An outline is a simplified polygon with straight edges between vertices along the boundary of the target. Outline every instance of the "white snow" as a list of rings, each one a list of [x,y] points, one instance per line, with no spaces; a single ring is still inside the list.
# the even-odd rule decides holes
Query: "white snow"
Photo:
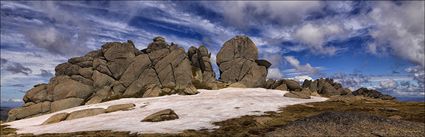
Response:
[[[289,105],[311,102],[325,101],[328,98],[318,97],[312,97],[312,99],[299,99],[283,97],[283,95],[286,91],[257,88],[228,88],[219,90],[198,90],[200,93],[196,95],[175,95],[147,98],[125,98],[102,103],[82,106],[72,108],[53,113],[31,118],[5,123],[10,125],[10,127],[18,129],[16,133],[31,133],[35,134],[50,133],[59,133],[83,131],[108,130],[119,131],[127,131],[143,133],[177,133],[189,129],[197,130],[206,128],[208,129],[219,128],[211,123],[247,115],[260,115],[267,111],[278,111],[279,108]],[[70,112],[83,109],[92,108],[106,108],[111,105],[125,103],[132,103],[136,104],[135,109],[127,111],[120,111],[102,114],[90,117],[77,119],[46,125],[41,125],[46,119],[55,114],[63,112]],[[140,122],[147,116],[161,110],[169,108],[173,110],[179,115],[179,119],[169,121],[155,122]]]

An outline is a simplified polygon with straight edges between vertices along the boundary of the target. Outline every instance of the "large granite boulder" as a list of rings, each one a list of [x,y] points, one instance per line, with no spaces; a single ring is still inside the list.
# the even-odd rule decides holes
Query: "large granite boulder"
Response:
[[[257,64],[256,60],[258,59],[258,50],[256,46],[248,37],[244,36],[237,36],[225,42],[223,46],[220,50],[217,55],[217,59],[216,61],[219,67],[220,71],[220,80],[226,82],[234,83],[239,82],[243,84],[247,87],[261,87],[265,84],[266,80],[267,71],[267,67]]]

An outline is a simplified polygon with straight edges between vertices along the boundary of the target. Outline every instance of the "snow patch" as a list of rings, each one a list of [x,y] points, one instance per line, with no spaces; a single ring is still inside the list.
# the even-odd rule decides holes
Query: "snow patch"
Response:
[[[109,130],[116,131],[126,131],[142,133],[178,133],[188,129],[192,129],[196,130],[203,129],[213,129],[219,127],[212,124],[214,122],[223,121],[228,119],[240,117],[246,115],[260,115],[267,111],[278,111],[279,108],[294,104],[324,101],[328,98],[318,97],[312,97],[312,99],[303,99],[289,98],[283,96],[287,91],[265,89],[259,88],[227,88],[218,90],[198,90],[200,94],[187,96],[179,95],[175,95],[147,98],[125,98],[102,103],[82,106],[72,108],[53,113],[31,118],[5,123],[10,125],[10,127],[18,129],[16,133],[31,133],[35,134],[52,133],[60,133],[84,131]],[[75,111],[90,108],[106,108],[110,105],[132,103],[136,104],[135,109],[127,111],[120,111],[102,114],[94,116],[71,120],[61,122],[47,125],[40,125],[51,116],[58,113]],[[145,117],[158,111],[168,108],[174,110],[180,118],[178,119],[169,121],[155,122],[140,122]]]

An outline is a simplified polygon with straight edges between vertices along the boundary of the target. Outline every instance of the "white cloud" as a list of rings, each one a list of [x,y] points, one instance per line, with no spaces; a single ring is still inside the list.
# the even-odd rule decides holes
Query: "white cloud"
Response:
[[[398,83],[394,80],[390,79],[389,80],[385,80],[380,82],[380,84],[379,84],[381,88],[393,89],[398,87]]]
[[[288,78],[288,79],[292,79],[301,83],[305,81],[306,80],[313,80],[313,78],[307,75],[299,75],[301,76],[296,76],[292,78]]]
[[[334,24],[326,24],[328,23],[321,24],[317,24],[307,23],[302,26],[296,30],[294,35],[295,39],[300,40],[300,41],[308,46],[312,53],[318,54],[333,55],[339,50],[335,47],[329,46],[325,46],[325,45],[329,38],[342,34],[344,31],[342,27],[338,25]]]
[[[227,21],[235,26],[240,27],[245,27],[248,25],[253,25],[258,23],[265,22],[272,20],[278,21],[279,24],[284,25],[282,24],[290,25],[295,24],[301,21],[310,13],[318,11],[324,6],[322,2],[318,1],[264,1],[260,2],[248,1],[221,1],[217,2],[205,1],[207,2],[202,2],[205,7],[222,14]],[[261,17],[260,16],[264,19],[258,21],[257,17]]]
[[[419,66],[410,67],[405,69],[405,71],[411,74],[413,78],[417,83],[420,89],[421,87],[423,91],[424,89],[425,91],[424,87],[425,89],[425,68],[423,66],[417,65]]]
[[[383,1],[375,3],[374,7],[368,15],[374,23],[374,28],[371,33],[372,37],[375,39],[373,43],[370,44],[368,48],[370,53],[378,54],[382,52],[387,53],[391,53],[395,55],[399,56],[421,66],[425,66],[425,61],[424,28],[424,20],[425,16],[424,5],[425,5],[424,1],[404,1],[400,4],[396,4],[390,1]]]
[[[273,79],[278,80],[276,79],[281,79],[283,78],[283,74],[281,72],[278,68],[272,68],[268,69],[268,71],[267,78],[269,79]]]
[[[313,67],[308,63],[304,65],[301,65],[299,61],[299,60],[292,56],[284,56],[284,58],[292,67],[298,71],[302,72],[306,72],[311,74],[315,74],[319,71],[317,69]]]

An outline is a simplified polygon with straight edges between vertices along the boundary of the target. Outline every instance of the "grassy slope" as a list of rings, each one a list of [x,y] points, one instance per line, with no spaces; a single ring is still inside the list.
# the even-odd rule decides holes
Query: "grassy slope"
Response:
[[[261,116],[245,116],[238,118],[230,119],[225,121],[213,123],[220,126],[220,128],[213,130],[202,130],[198,131],[190,130],[185,131],[179,134],[145,134],[141,135],[133,134],[129,134],[129,132],[95,131],[97,132],[81,132],[57,134],[44,134],[41,136],[73,136],[77,135],[92,136],[164,136],[263,136],[266,134],[279,129],[290,122],[300,119],[316,115],[326,111],[347,112],[364,112],[383,117],[401,116],[401,120],[416,122],[425,123],[425,103],[384,101],[378,100],[359,100],[361,101],[350,102],[350,103],[338,101],[330,101],[295,105],[289,106],[281,109],[281,112],[269,112],[265,115]],[[13,133],[15,130],[2,126],[3,135]],[[28,137],[33,135],[24,135]]]

